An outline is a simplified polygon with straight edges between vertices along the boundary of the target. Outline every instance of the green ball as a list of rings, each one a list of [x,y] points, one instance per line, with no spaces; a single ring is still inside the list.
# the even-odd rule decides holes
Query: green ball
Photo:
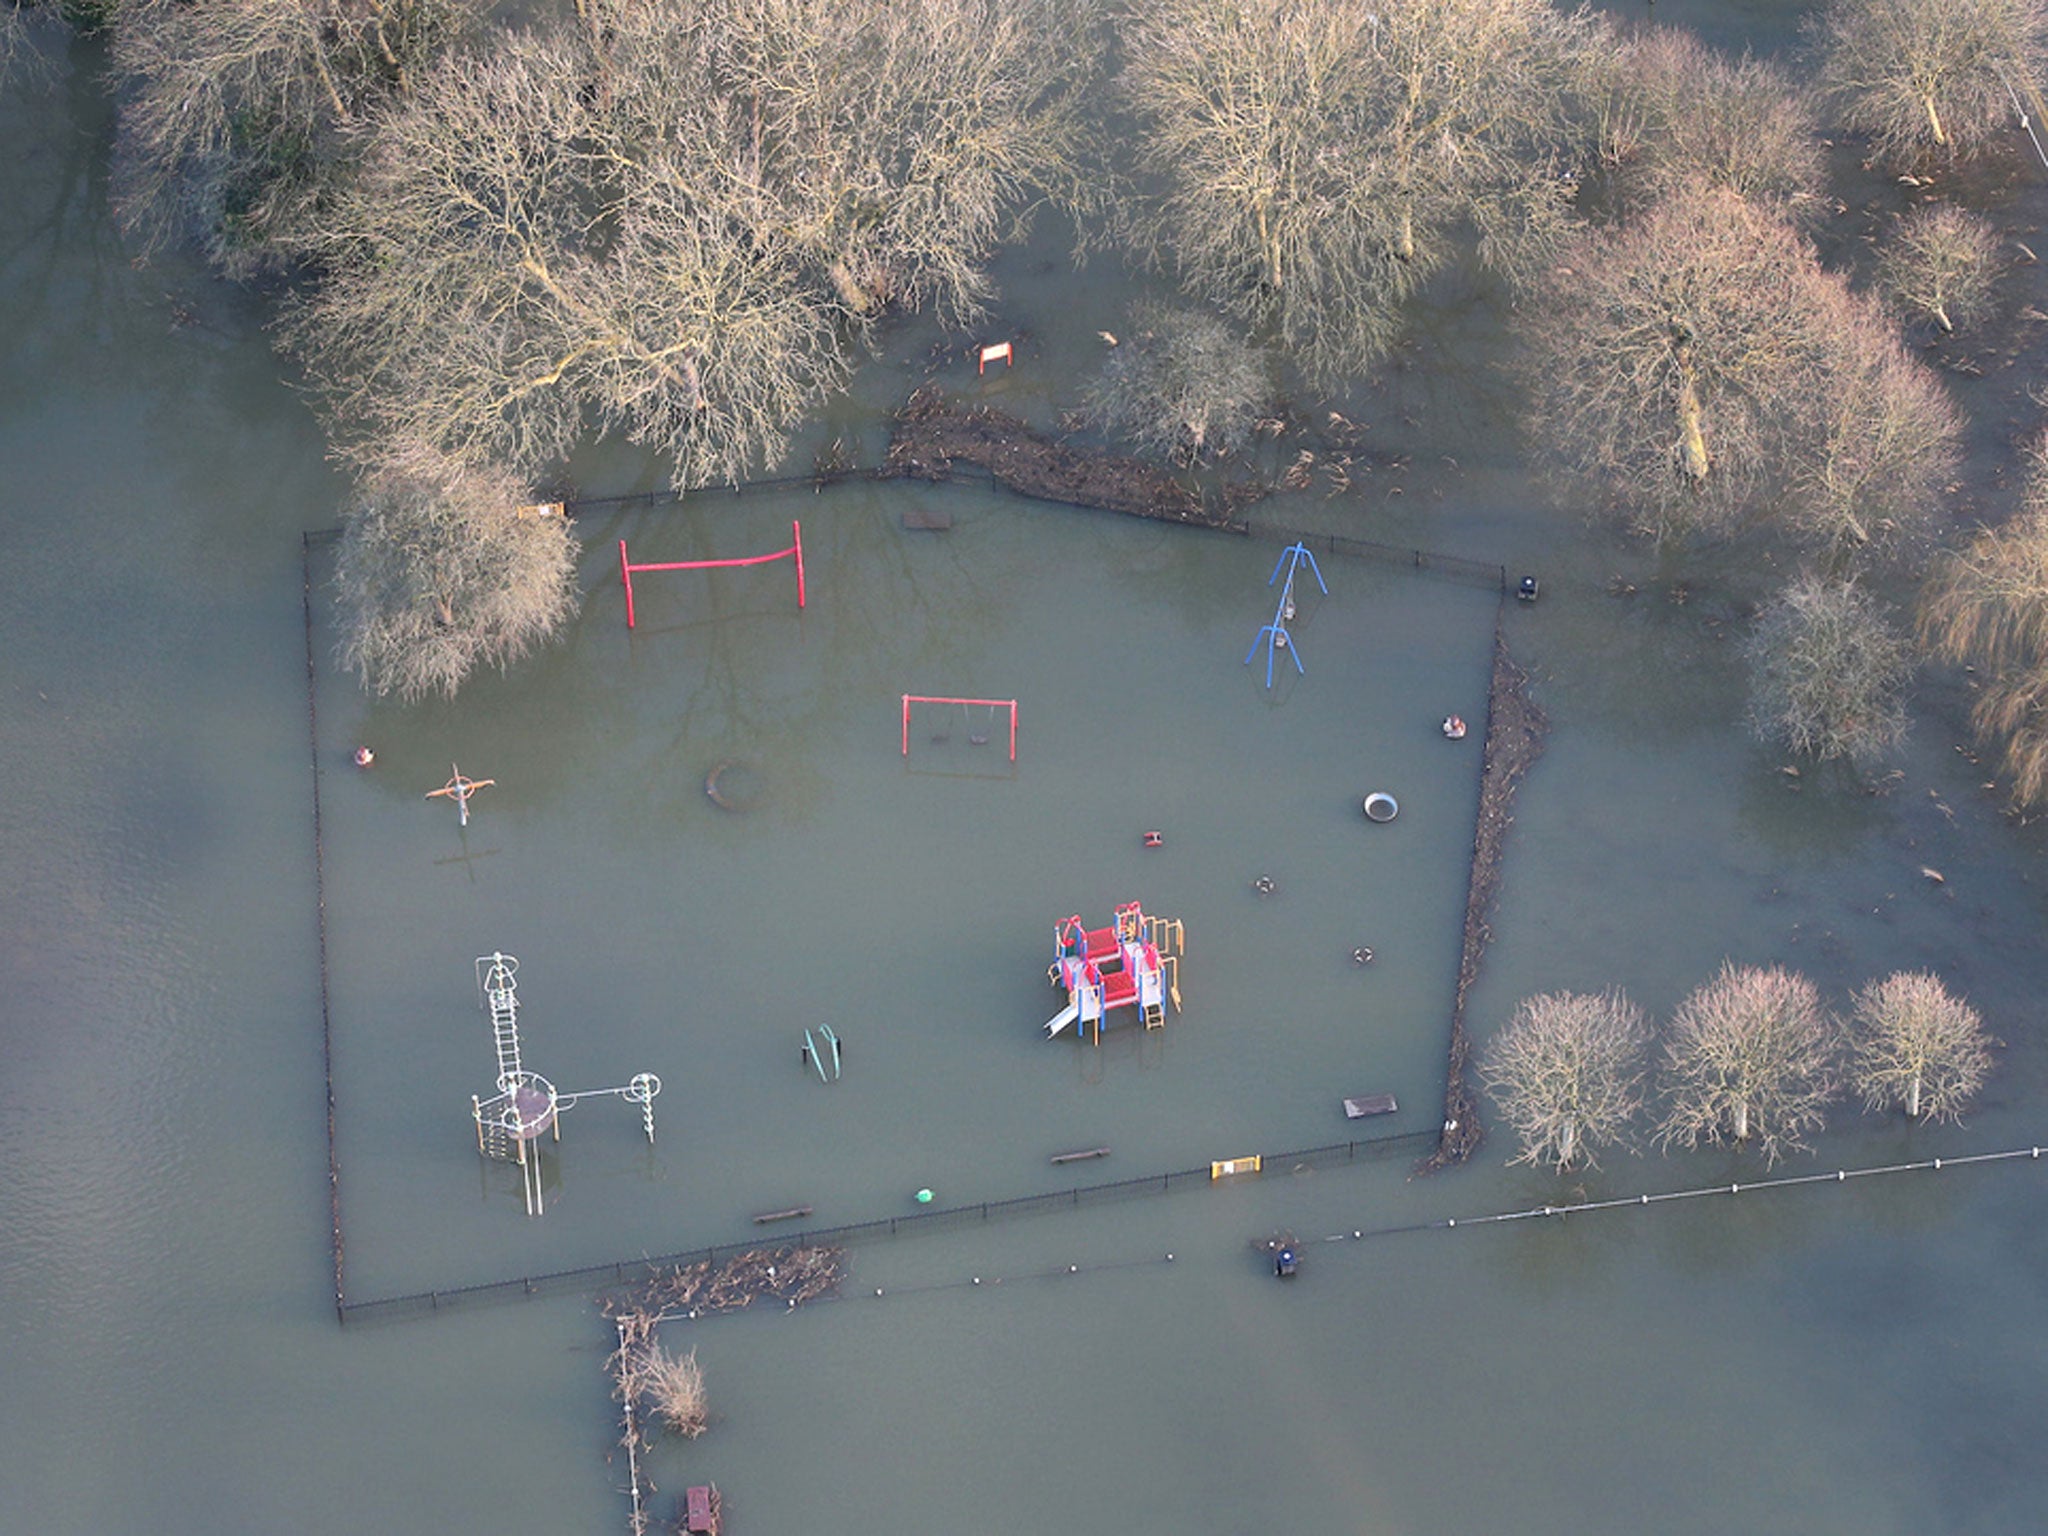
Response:
[[[919,1204],[929,1204],[934,1198],[934,1192],[929,1188],[924,1188],[917,1191],[915,1198]]]

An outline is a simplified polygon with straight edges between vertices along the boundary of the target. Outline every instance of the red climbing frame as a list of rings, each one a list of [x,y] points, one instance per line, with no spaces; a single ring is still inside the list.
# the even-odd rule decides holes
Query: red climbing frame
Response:
[[[800,611],[805,605],[805,581],[800,522],[792,521],[792,547],[771,554],[729,559],[634,564],[629,562],[626,540],[619,540],[622,580],[625,592],[627,622],[629,630],[635,627],[635,615],[632,577],[635,572],[705,569],[752,566],[793,558],[796,573],[797,599]]]
[[[956,704],[975,707],[1006,708],[1009,712],[1009,761],[1016,762],[1017,700],[903,695],[901,708],[902,716],[902,752],[906,758],[909,753],[909,734],[911,706],[916,703]]]

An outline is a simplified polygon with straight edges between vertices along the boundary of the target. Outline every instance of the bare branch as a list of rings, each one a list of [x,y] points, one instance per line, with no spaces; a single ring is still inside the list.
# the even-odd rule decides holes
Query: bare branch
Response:
[[[473,28],[485,0],[405,0],[369,6],[348,0],[120,0],[113,31],[112,65],[124,91],[113,172],[117,207],[125,225],[149,243],[195,239],[221,269],[238,278],[286,268],[304,257],[318,205],[347,173],[352,151],[348,135],[379,103],[404,92],[414,72]]]
[[[1735,966],[1732,962],[1683,1001],[1672,1020],[1665,1047],[1664,1087],[1668,1106],[1658,1134],[1664,1145],[1753,1145],[1771,1165],[1790,1149],[1807,1147],[1803,1137],[1823,1123],[1825,1107],[1837,1093],[1838,1031],[1811,982],[1780,967]]]
[[[1217,316],[1147,301],[1134,309],[1127,334],[1109,348],[1100,375],[1084,390],[1082,414],[1104,431],[1183,465],[1230,454],[1246,446],[1274,388],[1266,357]]]
[[[2024,92],[2036,89],[2048,60],[2048,4],[2042,0],[1835,0],[1812,25],[1822,55],[1821,84],[1848,128],[1869,134],[1880,159],[1898,162],[1929,151],[1965,156],[1980,152],[2015,125],[2015,113],[2007,82]]]
[[[1749,719],[1758,738],[1822,761],[1841,757],[1865,766],[1902,741],[1908,723],[1901,694],[1914,666],[1906,639],[1888,624],[1873,599],[1855,585],[1808,575],[1795,580],[1764,608],[1744,646],[1751,666]]]
[[[1876,285],[1891,307],[1909,322],[1926,321],[1946,335],[1977,320],[1988,306],[2001,268],[2000,237],[1988,220],[1948,204],[1928,204],[1909,211],[1898,222],[1881,249],[1875,276]]]
[[[1649,1028],[1641,1011],[1617,990],[1601,994],[1560,992],[1525,998],[1486,1052],[1480,1071],[1505,1120],[1520,1137],[1522,1151],[1511,1163],[1546,1164],[1559,1173],[1579,1163],[1597,1166],[1596,1147],[1625,1143],[1631,1121],[1642,1106]]]
[[[2015,805],[2032,805],[2048,799],[2048,454],[2038,440],[2031,449],[2023,510],[2005,527],[1980,532],[1964,549],[1946,558],[1932,580],[1922,608],[1920,632],[1937,656],[1976,667],[1979,688],[1971,719],[1981,737],[2000,746],[2002,772]]]
[[[1661,26],[1627,34],[1609,20],[1605,45],[1590,52],[1583,90],[1595,137],[1596,177],[1580,198],[1609,215],[1634,215],[1668,194],[1697,186],[1729,190],[1799,217],[1817,206],[1825,168],[1811,106],[1802,90],[1777,67],[1746,56],[1734,62],[1714,52],[1689,32]]]
[[[1884,1110],[1898,1104],[1913,1119],[1957,1121],[1990,1072],[1992,1043],[1976,1010],[1955,996],[1930,972],[1899,972],[1859,989],[1854,1001],[1851,1078],[1869,1110]]]
[[[1674,194],[1618,230],[1588,230],[1568,245],[1528,323],[1529,417],[1541,450],[1571,493],[1601,498],[1659,537],[1731,534],[1765,513],[1810,546],[1851,552],[1927,525],[1953,466],[1959,418],[1939,385],[1839,278],[1822,270],[1810,246],[1783,216],[1724,189],[1698,187]]]
[[[1325,0],[1165,0],[1132,9],[1124,21],[1124,93],[1138,120],[1138,167],[1160,190],[1134,215],[1133,232],[1141,247],[1176,270],[1189,291],[1246,321],[1273,324],[1282,342],[1312,375],[1326,379],[1355,371],[1393,340],[1404,301],[1470,237],[1483,258],[1512,273],[1532,271],[1563,230],[1570,185],[1558,157],[1573,131],[1565,119],[1566,87],[1591,28],[1537,0],[1378,0],[1370,7]]]
[[[576,610],[576,538],[561,513],[526,507],[531,494],[511,476],[458,463],[424,445],[393,447],[359,484],[346,506],[335,583],[342,628],[339,657],[373,695],[395,694],[409,702],[429,694],[452,696],[478,665],[507,666],[549,639]]]

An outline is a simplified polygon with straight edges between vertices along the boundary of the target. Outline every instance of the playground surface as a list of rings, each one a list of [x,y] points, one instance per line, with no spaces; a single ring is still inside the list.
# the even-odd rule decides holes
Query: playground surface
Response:
[[[1306,589],[1289,636],[1304,671],[1243,661],[1274,607],[1272,544],[962,490],[893,484],[697,497],[689,505],[583,518],[585,603],[565,642],[506,676],[481,676],[449,704],[373,705],[331,670],[326,613],[315,625],[338,1156],[352,1300],[747,1239],[753,1213],[810,1205],[820,1227],[909,1212],[920,1188],[951,1206],[1346,1139],[1343,1098],[1393,1092],[1403,1107],[1374,1130],[1425,1131],[1436,1123],[1464,910],[1482,742],[1443,739],[1446,713],[1483,720],[1496,595],[1381,564],[1323,557],[1328,594]],[[493,1049],[471,962],[498,949],[519,956],[524,1064],[565,1086],[661,1076],[655,1145],[616,1102],[579,1106],[544,1147],[545,1217],[525,1217],[516,1171],[478,1158],[469,1100],[492,1093]],[[1042,1030],[1066,997],[1047,982],[1057,923],[1074,913],[1098,928],[1127,900],[1185,924],[1181,1011],[1146,1031],[1125,1010],[1096,1044]],[[637,628],[626,631],[617,540],[644,563],[731,558],[784,547],[800,514],[810,591],[799,615],[786,565],[637,576]],[[454,761],[496,783],[463,826],[432,790]],[[1016,763],[998,710],[919,704],[904,731],[904,694],[1019,700]],[[804,1058],[805,1032],[823,1025],[842,1043],[841,1072],[828,1080]],[[1368,824],[1359,801],[1376,788],[1399,796],[1397,821]],[[930,497],[945,497],[950,530],[905,529]],[[1072,1168],[1048,1161],[1063,1149],[1103,1146],[1113,1155]],[[348,763],[359,741],[376,748],[371,771]]]

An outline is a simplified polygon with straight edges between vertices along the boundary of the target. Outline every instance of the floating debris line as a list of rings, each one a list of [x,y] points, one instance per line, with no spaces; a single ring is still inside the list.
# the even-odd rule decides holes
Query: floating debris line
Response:
[[[1502,857],[1517,785],[1540,755],[1548,727],[1547,717],[1528,692],[1529,676],[1510,656],[1502,626],[1505,604],[1496,623],[1479,796],[1460,965],[1447,1054],[1444,1118],[1437,1148],[1417,1166],[1420,1172],[1432,1172],[1468,1158],[1483,1138],[1477,1093],[1468,1079],[1471,1049],[1464,1022],[1466,1001],[1491,936],[1488,919],[1500,886]]]
[[[624,1291],[609,1294],[600,1305],[605,1316],[616,1319],[645,1314],[655,1321],[684,1316],[696,1317],[743,1309],[762,1298],[775,1298],[792,1308],[835,1293],[846,1275],[845,1249],[836,1245],[792,1245],[750,1248],[715,1264],[710,1259],[662,1268]]]

